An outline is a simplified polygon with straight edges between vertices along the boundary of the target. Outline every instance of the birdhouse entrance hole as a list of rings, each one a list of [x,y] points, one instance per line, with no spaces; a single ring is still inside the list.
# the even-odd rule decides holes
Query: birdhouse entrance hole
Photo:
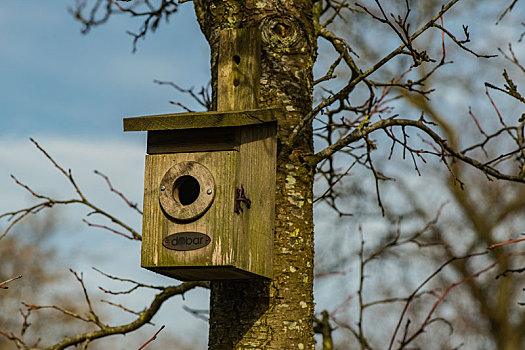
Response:
[[[175,197],[174,199],[179,201],[183,206],[190,205],[196,201],[199,196],[200,192],[200,185],[198,181],[193,177],[189,175],[186,175],[179,178],[175,181],[174,187],[175,187],[173,192]]]

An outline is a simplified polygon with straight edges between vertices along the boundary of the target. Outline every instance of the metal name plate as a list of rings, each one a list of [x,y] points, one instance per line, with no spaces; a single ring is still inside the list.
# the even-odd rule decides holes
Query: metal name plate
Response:
[[[181,232],[170,235],[163,239],[162,243],[164,247],[170,249],[179,251],[183,251],[194,250],[202,248],[206,246],[211,242],[211,238],[207,235],[199,232]]]

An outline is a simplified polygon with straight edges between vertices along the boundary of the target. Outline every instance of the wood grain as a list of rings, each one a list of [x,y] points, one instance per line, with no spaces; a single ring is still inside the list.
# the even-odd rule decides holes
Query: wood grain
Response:
[[[263,124],[269,122],[275,122],[280,111],[278,108],[274,109],[249,109],[241,111],[217,112],[184,113],[178,114],[167,114],[147,116],[124,118],[123,123],[124,131],[139,131],[162,130],[175,130],[205,128],[215,128],[241,126]]]
[[[161,206],[165,213],[175,220],[183,221],[194,220],[204,214],[211,205],[215,197],[216,187],[214,177],[208,169],[201,163],[189,161],[191,162],[179,162],[175,164],[166,172],[161,180],[159,198]],[[191,177],[198,185],[198,190],[193,202],[185,204],[180,199],[180,191],[184,184],[184,179]]]
[[[277,132],[277,120],[283,111],[277,108],[269,109],[257,109],[260,71],[260,35],[257,29],[246,28],[238,30],[222,30],[220,38],[218,85],[218,112],[174,114],[128,118],[124,120],[124,130],[129,131],[148,130],[148,154],[146,158],[142,253],[142,266],[156,272],[182,280],[202,280],[241,279],[259,277],[272,278],[272,260],[275,207]],[[214,199],[209,208],[182,221],[177,219],[177,215],[168,215],[162,208],[158,198],[164,195],[170,197],[173,193],[161,193],[161,183],[164,179],[163,187],[172,189],[178,176],[191,175],[178,171],[165,178],[174,165],[183,162],[195,162],[207,168],[215,182]],[[165,248],[162,244],[163,238],[179,232],[196,232],[208,235],[211,239],[210,244],[200,249],[179,251]],[[242,188],[251,202],[250,208],[241,202],[242,211],[235,214],[236,190]],[[195,175],[200,184],[206,182]]]
[[[142,266],[153,270],[184,266],[192,268],[218,266],[235,266],[236,254],[234,247],[237,237],[233,225],[233,201],[238,168],[238,151],[221,151],[219,152],[202,152],[149,155],[146,158],[142,253]],[[161,180],[166,172],[175,164],[187,161],[192,161],[200,163],[209,169],[215,180],[216,186],[215,198],[211,206],[202,217],[197,220],[185,223],[172,219],[163,212],[159,201]],[[201,249],[190,251],[175,251],[167,249],[162,246],[162,240],[168,235],[184,231],[199,232],[206,234],[212,238],[212,242],[207,246]]]
[[[258,28],[242,28],[234,30],[225,30],[221,31],[220,36],[218,66],[218,78],[217,111],[237,111],[257,108],[258,104],[260,71],[261,47],[261,36]]]
[[[227,128],[210,128],[194,129],[172,130],[148,131],[147,144],[147,154],[169,153],[182,152],[215,151],[224,150],[239,150],[240,140],[240,127],[229,127]]]

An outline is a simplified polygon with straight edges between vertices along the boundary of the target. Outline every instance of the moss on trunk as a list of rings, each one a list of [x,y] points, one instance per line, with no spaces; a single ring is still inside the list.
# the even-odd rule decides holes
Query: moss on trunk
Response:
[[[280,154],[277,165],[276,214],[273,264],[275,276],[271,282],[261,280],[213,282],[211,294],[210,331],[209,348],[218,350],[233,349],[314,349],[313,314],[314,310],[313,293],[313,262],[314,254],[313,231],[312,192],[314,172],[304,159],[313,153],[312,131],[308,130],[289,154]],[[283,141],[312,107],[312,69],[316,56],[316,38],[314,32],[314,14],[311,1],[231,0],[201,1],[195,0],[195,8],[200,25],[210,45],[211,51],[212,81],[214,101],[217,95],[217,65],[219,33],[222,28],[260,27],[262,38],[262,47],[259,107],[283,107],[287,114],[279,122],[278,138]]]

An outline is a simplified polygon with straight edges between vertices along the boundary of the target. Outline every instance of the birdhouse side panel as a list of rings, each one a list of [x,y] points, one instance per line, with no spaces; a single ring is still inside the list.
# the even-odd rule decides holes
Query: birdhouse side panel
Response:
[[[238,267],[256,274],[270,278],[272,274],[272,264],[273,238],[275,214],[276,158],[277,147],[276,136],[276,123],[267,123],[263,125],[243,127],[241,134],[239,181],[239,186],[244,188],[245,195],[250,201],[250,208],[240,205],[243,210],[238,216],[236,224],[239,225],[240,236],[237,244],[239,253]]]

